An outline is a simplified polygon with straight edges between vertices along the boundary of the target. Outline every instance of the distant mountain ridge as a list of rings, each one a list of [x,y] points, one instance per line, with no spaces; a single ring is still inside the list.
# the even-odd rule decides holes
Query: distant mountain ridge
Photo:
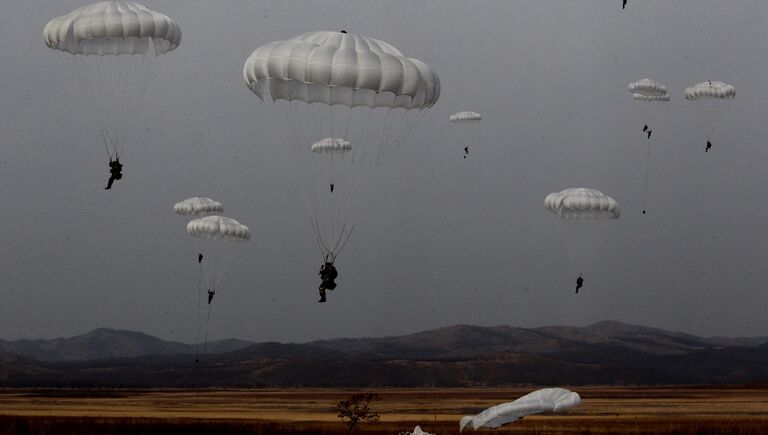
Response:
[[[0,341],[0,387],[22,386],[55,387],[99,386],[122,387],[383,387],[510,385],[530,383],[542,385],[633,384],[768,383],[768,337],[710,338],[605,320],[586,327],[554,326],[534,328],[457,325],[402,336],[321,340],[305,343],[253,343],[237,340],[227,340],[209,343],[199,362],[195,362],[195,345],[166,341],[142,333],[101,328],[77,337],[48,340]]]
[[[30,340],[26,339],[11,341],[0,340],[0,353],[12,354],[41,361],[57,362],[62,361],[75,361],[122,358],[152,355],[185,354],[192,354],[197,352],[197,345],[163,340],[140,332],[99,328],[85,334],[69,338],[39,339]],[[206,343],[206,351],[212,353],[223,353],[243,348],[254,344],[243,340],[228,339]]]

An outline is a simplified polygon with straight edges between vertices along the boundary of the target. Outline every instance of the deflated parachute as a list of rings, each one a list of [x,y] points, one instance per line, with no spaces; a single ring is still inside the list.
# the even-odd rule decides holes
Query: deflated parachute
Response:
[[[535,391],[512,402],[502,404],[489,408],[477,415],[463,417],[460,422],[460,431],[469,428],[474,430],[482,428],[496,428],[515,421],[528,415],[546,413],[557,413],[566,411],[581,404],[581,399],[578,394],[569,390],[560,388],[548,388]]]
[[[192,197],[179,202],[174,205],[174,213],[181,215],[188,215],[201,216],[211,214],[219,214],[223,213],[223,206],[221,203],[205,197]]]

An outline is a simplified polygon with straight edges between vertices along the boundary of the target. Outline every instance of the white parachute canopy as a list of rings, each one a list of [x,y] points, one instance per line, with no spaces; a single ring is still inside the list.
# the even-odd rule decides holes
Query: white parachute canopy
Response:
[[[174,213],[181,215],[185,215],[202,216],[210,214],[221,214],[224,210],[222,204],[210,198],[204,197],[192,197],[179,202],[174,205]]]
[[[359,204],[365,197],[374,172],[396,149],[417,122],[423,111],[436,103],[440,94],[440,81],[434,70],[422,61],[405,56],[400,50],[381,40],[347,33],[343,31],[316,31],[268,43],[257,48],[246,60],[242,76],[249,89],[268,105],[275,124],[283,128],[284,142],[289,143],[298,181],[308,208],[321,254],[332,260],[342,250],[354,227]]]
[[[110,157],[121,154],[128,139],[132,116],[135,112],[150,109],[139,105],[140,98],[146,91],[149,83],[159,70],[163,55],[176,49],[181,41],[181,29],[171,18],[137,3],[123,0],[108,0],[84,6],[48,22],[43,31],[43,38],[48,47],[58,52],[72,68],[73,73],[89,105],[93,110],[92,115],[99,125],[106,149]]]
[[[413,432],[401,432],[400,435],[434,435],[429,433],[422,430],[418,424],[414,429]]]
[[[545,207],[552,212],[564,219],[587,220],[610,219],[616,219],[620,217],[621,211],[617,202],[612,198],[595,189],[583,188],[569,188],[559,192],[550,193],[545,199]]]
[[[191,220],[187,226],[187,232],[195,239],[197,250],[205,255],[205,259],[202,263],[203,272],[206,278],[208,288],[215,289],[224,277],[226,271],[235,256],[237,245],[242,245],[250,240],[250,229],[236,220],[222,216],[207,216]]]
[[[350,142],[344,140],[340,138],[326,138],[313,144],[311,147],[312,152],[320,154],[339,154],[349,152],[352,148]]]
[[[734,86],[721,81],[705,81],[686,88],[685,92],[685,96],[688,100],[711,99],[730,99],[735,97],[735,88]]]
[[[612,198],[595,189],[583,188],[569,188],[559,192],[555,192],[547,195],[544,202],[547,209],[558,216],[561,230],[566,241],[574,272],[581,276],[591,261],[596,252],[606,228],[605,223],[619,218],[621,214],[619,204]]]
[[[460,422],[460,431],[469,428],[476,430],[482,428],[497,428],[528,415],[546,413],[561,413],[581,404],[581,398],[577,393],[561,388],[547,388],[532,392],[512,402],[502,404],[489,408],[474,416],[464,416]]]
[[[449,117],[449,121],[454,123],[459,122],[463,122],[478,121],[482,119],[481,114],[476,112],[470,111],[462,111],[453,114]]]
[[[723,125],[728,116],[725,107],[730,105],[730,118],[734,116],[734,107],[729,101],[735,97],[735,87],[722,81],[704,81],[685,89],[685,98],[690,101],[701,101],[701,104],[695,104],[701,123],[701,129],[706,137],[707,143],[711,140],[716,143],[713,138],[716,129]]]
[[[457,148],[463,149],[463,156],[465,160],[474,144],[482,142],[481,129],[481,123],[482,117],[480,113],[472,111],[460,111],[450,116],[448,120],[456,126],[455,131],[452,132],[453,140]]]
[[[214,241],[241,242],[246,242],[250,240],[250,231],[248,227],[231,218],[220,216],[207,216],[190,221],[187,226],[187,232],[192,236],[206,239]]]
[[[657,101],[668,102],[670,98],[666,87],[659,82],[651,79],[645,78],[629,84],[628,89],[633,95],[633,99],[640,101]]]

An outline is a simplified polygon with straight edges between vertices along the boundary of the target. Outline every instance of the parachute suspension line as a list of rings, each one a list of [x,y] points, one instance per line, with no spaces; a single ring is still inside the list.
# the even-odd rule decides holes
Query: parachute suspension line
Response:
[[[558,221],[558,227],[563,237],[566,241],[566,246],[571,260],[573,272],[579,276],[581,276],[581,272],[579,269],[575,256],[574,251],[571,245],[571,241],[563,227],[565,225],[560,221]]]
[[[335,251],[334,258],[335,260],[335,256],[339,255],[343,250],[351,236],[355,227],[356,226],[352,225],[347,234],[345,239],[339,244],[337,249]]]
[[[582,269],[586,269],[591,262],[591,261],[604,237],[605,232],[604,230],[599,233],[597,240],[594,243],[591,251],[586,261],[582,267]],[[579,274],[580,276],[581,274],[581,270]]]
[[[411,131],[420,123],[421,119],[424,115],[424,110],[418,110],[413,120],[407,123],[407,125],[403,131],[397,136],[393,142],[392,151],[393,152],[401,147],[403,143],[405,138],[407,138]],[[389,158],[385,154],[384,159]]]
[[[200,350],[200,319],[201,303],[202,281],[202,263],[198,262],[198,285],[197,304],[196,327],[196,356],[199,360]]]
[[[645,172],[644,186],[642,206],[642,213],[644,214],[646,213],[647,199],[649,172],[650,146],[651,146],[649,142],[646,146]]]
[[[207,339],[210,321],[212,306],[212,304],[208,304],[208,310],[206,323],[204,335],[204,340],[203,344],[202,353],[205,354],[207,345]]]

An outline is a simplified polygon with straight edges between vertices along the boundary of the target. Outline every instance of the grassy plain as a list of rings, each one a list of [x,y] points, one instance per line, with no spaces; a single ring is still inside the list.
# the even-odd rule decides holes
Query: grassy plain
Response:
[[[331,389],[188,390],[52,390],[27,389],[23,390],[0,390],[0,435],[23,434],[174,434],[178,433],[233,434],[327,434],[346,433],[346,429],[336,417],[335,404],[357,390]],[[573,387],[582,397],[583,405],[563,415],[532,416],[493,432],[502,433],[572,434],[576,433],[667,434],[675,433],[692,434],[768,434],[768,386],[737,387]],[[381,415],[381,422],[359,424],[356,434],[396,434],[419,425],[428,432],[441,434],[458,433],[458,421],[462,415],[473,414],[489,406],[514,399],[531,391],[537,387],[515,388],[474,388],[376,389],[382,399],[373,406]]]

